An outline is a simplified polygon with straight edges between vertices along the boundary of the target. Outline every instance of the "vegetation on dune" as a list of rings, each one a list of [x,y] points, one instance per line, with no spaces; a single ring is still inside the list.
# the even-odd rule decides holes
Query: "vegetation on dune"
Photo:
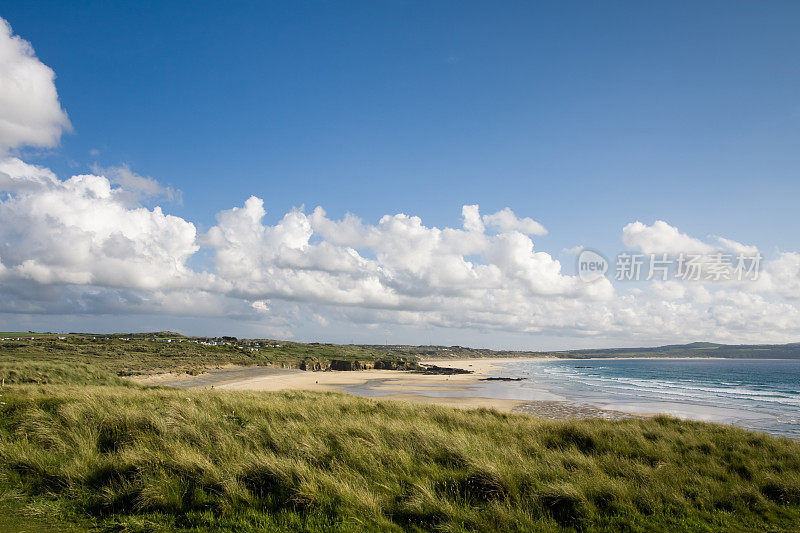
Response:
[[[120,377],[113,373],[98,368],[88,363],[40,360],[8,360],[0,357],[0,378],[4,384],[81,384],[129,386],[131,382]]]
[[[116,335],[112,336],[70,335],[60,338],[51,335],[0,342],[0,377],[8,383],[66,383],[111,384],[110,378],[165,372],[197,374],[209,369],[225,365],[273,365],[302,368],[307,362],[330,365],[331,360],[383,362],[416,361],[416,357],[405,354],[368,349],[364,347],[293,343],[276,343],[275,347],[251,348],[243,344],[204,345],[177,336],[182,342],[163,342],[166,338],[141,334],[137,337]],[[77,375],[68,376],[82,366],[91,368],[81,381]],[[37,374],[36,365],[42,366],[43,370]]]
[[[47,509],[52,519],[75,520],[110,529],[134,531],[198,529],[203,530],[521,530],[760,530],[789,531],[800,522],[800,443],[729,427],[664,418],[649,420],[558,422],[485,410],[463,411],[444,407],[407,405],[334,394],[295,392],[269,394],[173,390],[109,386],[85,387],[24,385],[3,388],[0,400],[0,508],[13,501],[20,511]]]
[[[332,361],[346,362],[415,361],[424,355],[488,355],[482,351],[457,348],[349,346],[272,342],[256,350],[246,341],[200,344],[168,332],[153,334],[103,336],[50,335],[0,342],[0,479],[0,530],[101,529],[131,531],[176,530],[242,531],[251,530],[442,530],[640,531],[659,530],[739,530],[790,531],[800,522],[800,443],[730,427],[660,418],[649,420],[558,422],[485,410],[466,411],[375,401],[343,395],[299,392],[265,394],[144,388],[122,377],[164,371],[196,373],[225,364],[323,365]],[[705,344],[697,350],[718,350]]]
[[[274,341],[234,341],[211,345],[184,339],[179,342],[165,342],[159,337],[137,338],[114,336],[93,336],[71,335],[63,338],[47,337],[0,342],[0,380],[9,384],[62,384],[111,385],[127,383],[122,377],[170,372],[196,375],[213,368],[229,365],[268,365],[309,370],[356,370],[375,368],[455,373],[459,370],[419,364],[419,358],[401,351],[375,350],[359,346],[349,346],[293,343],[279,344]],[[258,348],[252,347],[257,342],[268,346]]]

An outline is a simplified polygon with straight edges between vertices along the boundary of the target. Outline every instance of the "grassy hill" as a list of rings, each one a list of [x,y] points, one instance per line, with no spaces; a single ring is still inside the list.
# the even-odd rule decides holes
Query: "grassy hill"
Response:
[[[72,525],[124,531],[182,530],[225,531],[275,530],[290,531],[438,530],[443,531],[651,531],[655,530],[740,531],[793,531],[800,522],[800,443],[729,427],[664,418],[649,420],[558,422],[485,410],[464,411],[442,407],[421,407],[334,394],[295,392],[270,394],[173,390],[107,386],[24,386],[3,388],[0,404],[0,510],[12,508],[18,524],[29,514],[68,530]]]
[[[5,334],[10,340],[0,340],[0,377],[11,383],[52,383],[79,382],[77,374],[83,374],[85,383],[118,383],[118,377],[165,372],[172,372],[196,374],[208,369],[227,364],[248,365],[272,365],[301,368],[305,365],[329,366],[331,361],[381,361],[394,364],[417,361],[416,355],[398,351],[384,351],[358,346],[311,344],[258,340],[218,340],[203,338],[188,338],[172,334],[157,333],[151,334],[88,335],[84,334],[55,335]]]
[[[662,418],[613,422],[597,420],[560,422],[482,410],[463,410],[374,401],[340,394],[195,391],[139,387],[122,376],[159,371],[193,372],[227,363],[296,365],[308,359],[407,360],[422,356],[409,347],[377,347],[261,342],[256,352],[251,341],[194,342],[167,332],[135,336],[35,335],[33,339],[0,342],[0,479],[0,531],[264,531],[359,531],[368,530],[510,531],[795,530],[800,520],[800,443],[730,427]]]

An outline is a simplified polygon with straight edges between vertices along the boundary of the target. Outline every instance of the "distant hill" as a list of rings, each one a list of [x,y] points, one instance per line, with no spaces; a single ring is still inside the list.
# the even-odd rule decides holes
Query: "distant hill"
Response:
[[[60,334],[27,332],[0,332],[0,341],[50,341],[63,340],[67,345],[76,341],[109,342],[118,348],[130,350],[132,346],[122,341],[143,342],[152,347],[152,342],[189,342],[199,350],[197,343],[229,346],[231,348],[269,348],[269,360],[296,361],[309,357],[328,359],[363,360],[372,361],[385,358],[413,360],[420,359],[442,359],[559,357],[572,359],[625,357],[702,358],[800,359],[800,343],[778,344],[732,345],[707,342],[698,342],[650,347],[589,349],[553,351],[531,351],[495,350],[462,346],[414,345],[345,345],[314,342],[308,343],[270,339],[238,339],[232,336],[212,337],[187,336],[171,331],[99,334],[85,333]],[[0,344],[0,352],[9,347],[9,344]]]
[[[362,345],[361,348],[382,352],[407,355],[430,359],[453,359],[507,357],[553,357],[577,359],[590,358],[641,357],[688,358],[744,358],[767,359],[800,359],[800,343],[751,345],[730,345],[707,342],[692,342],[694,343],[669,345],[653,347],[590,349],[555,351],[529,351],[495,350],[457,346],[437,346],[433,345],[421,346],[399,345]]]
[[[670,345],[648,348],[625,348],[574,350],[559,352],[552,352],[552,355],[571,358],[635,357],[705,357],[728,358],[781,359],[800,359],[800,343],[751,345],[731,345],[703,342],[696,342],[682,345]]]
[[[375,345],[362,347],[378,351],[398,353],[432,359],[447,358],[457,359],[465,358],[508,357],[553,357],[577,359],[589,358],[642,357],[685,358],[740,358],[763,359],[800,359],[800,343],[748,345],[730,345],[707,342],[692,342],[694,343],[669,345],[654,347],[591,349],[555,351],[522,351],[482,349],[459,346],[441,346]]]

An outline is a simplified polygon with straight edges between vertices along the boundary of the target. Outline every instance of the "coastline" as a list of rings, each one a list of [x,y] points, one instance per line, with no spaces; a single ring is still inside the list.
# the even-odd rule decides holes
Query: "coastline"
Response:
[[[379,399],[467,408],[485,407],[507,412],[515,411],[553,418],[554,413],[562,413],[561,418],[577,416],[584,419],[589,411],[602,417],[609,412],[616,416],[649,416],[638,413],[605,410],[591,405],[553,397],[545,392],[542,399],[531,400],[458,394],[451,396],[436,394],[444,392],[467,393],[481,383],[494,372],[502,370],[509,363],[554,361],[563,360],[578,361],[582,359],[547,357],[470,358],[462,359],[437,358],[425,359],[422,363],[441,367],[468,370],[470,374],[424,374],[398,370],[310,371],[263,366],[225,365],[197,375],[166,373],[130,377],[132,381],[142,385],[194,389],[217,389],[271,392],[285,390],[302,390],[347,393]],[[668,359],[655,357],[647,358],[588,358],[584,360],[621,359]]]
[[[426,374],[393,370],[326,371],[307,371],[270,367],[253,367],[226,365],[195,376],[186,374],[164,373],[128,378],[141,385],[191,389],[243,390],[269,392],[285,390],[300,390],[347,393],[377,399],[419,404],[432,404],[464,409],[490,408],[505,412],[523,413],[552,419],[585,418],[617,419],[644,416],[639,414],[601,409],[591,405],[557,399],[546,393],[538,400],[470,395],[470,391],[483,383],[494,372],[501,370],[510,362],[552,361],[560,359],[555,357],[526,358],[428,359],[424,363],[441,367],[469,370],[470,374]]]
[[[420,363],[445,368],[468,370],[470,374],[424,374],[401,370],[384,370],[380,369],[350,370],[307,371],[269,366],[246,366],[230,364],[221,366],[196,375],[172,372],[130,376],[125,379],[147,386],[165,386],[181,388],[197,388],[210,387],[237,390],[258,390],[262,391],[295,390],[341,391],[342,387],[364,385],[376,381],[382,381],[385,388],[402,386],[405,391],[421,387],[428,391],[438,384],[450,390],[458,390],[457,385],[465,386],[477,384],[492,373],[504,369],[506,364],[526,362],[631,360],[735,360],[748,358],[712,357],[612,357],[568,358],[548,356],[544,357],[467,358],[461,359],[438,358],[424,359]],[[446,403],[444,398],[433,398]]]
[[[395,370],[309,371],[263,366],[250,367],[226,365],[196,376],[171,374],[161,374],[132,378],[136,382],[144,385],[163,386],[195,390],[208,389],[263,391],[301,390],[344,393],[379,400],[387,400],[418,404],[434,404],[460,408],[492,408],[500,411],[523,413],[551,419],[578,419],[599,418],[613,420],[628,418],[648,418],[661,413],[688,419],[740,424],[747,427],[752,425],[745,420],[753,416],[739,409],[671,399],[656,400],[652,398],[633,401],[587,396],[550,388],[545,383],[519,384],[512,382],[518,375],[502,372],[507,364],[566,360],[571,362],[646,359],[688,360],[739,359],[706,357],[701,358],[629,357],[575,359],[553,357],[509,358],[426,359],[423,363],[440,367],[468,370],[468,374],[428,374]],[[490,377],[512,378],[508,382],[486,380]]]
[[[253,390],[267,392],[285,390],[302,390],[351,393],[355,390],[371,390],[380,395],[368,395],[375,398],[416,403],[436,404],[464,408],[488,407],[508,412],[527,402],[523,400],[462,395],[454,396],[434,396],[424,394],[428,392],[467,392],[493,372],[502,369],[504,363],[556,359],[552,358],[479,358],[473,359],[426,359],[424,363],[442,367],[469,370],[470,374],[425,374],[394,370],[323,371],[307,371],[269,367],[251,367],[228,365],[194,376],[186,374],[166,373],[132,377],[130,380],[142,385],[195,389]]]

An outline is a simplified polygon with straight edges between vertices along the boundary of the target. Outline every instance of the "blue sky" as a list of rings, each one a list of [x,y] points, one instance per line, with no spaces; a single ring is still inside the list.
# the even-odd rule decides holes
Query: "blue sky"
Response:
[[[99,162],[107,166],[126,162],[135,170],[182,189],[184,204],[169,209],[208,226],[214,213],[255,195],[264,196],[267,212],[277,217],[291,207],[323,205],[332,216],[351,211],[371,221],[386,213],[408,212],[433,225],[457,222],[462,204],[478,203],[489,211],[509,207],[550,227],[550,248],[584,244],[616,251],[620,227],[632,219],[665,219],[692,233],[732,234],[765,247],[800,248],[794,204],[800,192],[800,58],[799,6],[793,2],[700,2],[508,3],[500,7],[481,2],[354,2],[184,3],[11,2],[2,11],[17,33],[33,43],[39,57],[57,73],[57,87],[75,129],[58,151],[36,159],[66,173]]]
[[[22,147],[18,154],[26,162],[46,166],[62,177],[120,165],[182,191],[182,201],[145,200],[206,230],[215,225],[215,213],[242,205],[251,194],[263,199],[267,223],[274,224],[293,208],[323,206],[332,220],[351,212],[373,225],[385,214],[419,215],[427,226],[460,227],[462,205],[479,204],[483,214],[509,207],[520,217],[532,217],[550,231],[534,238],[536,250],[547,250],[571,274],[574,259],[562,250],[582,244],[611,255],[623,249],[622,228],[630,222],[663,220],[698,239],[721,235],[758,247],[768,257],[800,248],[795,200],[800,196],[800,31],[800,4],[793,2],[398,2],[81,2],[6,2],[0,11],[15,33],[32,44],[40,61],[55,71],[58,96],[74,128],[54,147]],[[202,250],[192,261],[206,264]]]

